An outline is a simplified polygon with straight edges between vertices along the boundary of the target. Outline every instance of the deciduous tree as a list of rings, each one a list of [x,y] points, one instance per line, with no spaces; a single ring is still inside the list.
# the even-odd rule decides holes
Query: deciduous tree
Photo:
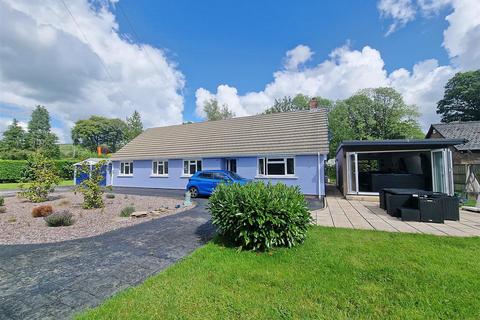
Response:
[[[309,108],[309,102],[311,98],[307,96],[302,94],[298,94],[293,98],[287,96],[280,99],[276,99],[273,106],[264,111],[265,114],[285,112],[293,111],[308,110]],[[333,105],[332,101],[321,97],[316,97],[319,107],[330,107]]]
[[[441,122],[464,121],[473,121],[480,120],[480,70],[463,72],[458,73],[447,82],[443,99],[438,102],[437,107],[437,113],[441,115]]]
[[[400,94],[391,88],[375,88],[373,89],[365,89],[345,100],[337,102],[329,114],[329,127],[331,135],[330,144],[330,155],[335,155],[336,148],[342,140],[362,140],[385,139],[420,138],[424,136],[417,120],[419,115],[416,106],[412,105],[407,105]]]
[[[203,109],[206,114],[206,116],[207,120],[211,121],[218,120],[227,119],[235,117],[235,114],[230,110],[226,104],[219,106],[218,102],[216,99],[212,99],[206,102],[205,103]]]
[[[76,122],[71,133],[74,144],[78,144],[94,152],[95,152],[97,146],[106,145],[111,152],[116,152],[125,143],[127,131],[127,126],[124,121],[117,119],[110,119],[98,116],[92,116],[88,119],[80,120]]]

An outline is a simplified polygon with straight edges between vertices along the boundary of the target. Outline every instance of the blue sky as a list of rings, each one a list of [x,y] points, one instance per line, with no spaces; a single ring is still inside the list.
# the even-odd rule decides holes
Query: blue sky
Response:
[[[240,94],[261,90],[272,78],[272,73],[281,68],[285,52],[300,44],[308,45],[315,53],[311,65],[326,59],[332,49],[343,45],[348,41],[354,50],[369,45],[381,51],[388,72],[401,67],[411,68],[416,62],[426,59],[435,58],[442,64],[448,64],[448,55],[442,46],[443,32],[447,25],[443,13],[415,21],[390,36],[385,36],[389,20],[380,18],[376,1],[224,1],[139,1],[125,0],[121,5],[141,41],[168,49],[168,54],[176,61],[187,79],[185,91],[185,119],[199,121],[199,117],[195,115],[195,90],[201,86],[212,91],[220,84],[227,83],[236,87]],[[129,34],[134,33],[121,11],[116,10],[121,32]]]
[[[16,116],[24,125],[36,104],[45,105],[51,114],[54,132],[65,142],[70,141],[70,129],[77,120],[87,118],[93,114],[124,119],[136,109],[141,113],[145,127],[170,125],[190,120],[203,121],[203,104],[210,99],[217,99],[220,104],[226,104],[238,117],[260,113],[277,99],[301,93],[312,96],[322,96],[333,100],[346,98],[363,88],[385,86],[391,86],[401,93],[408,104],[416,104],[421,114],[419,121],[424,129],[440,119],[435,111],[436,103],[442,97],[444,85],[456,72],[480,68],[480,7],[477,0],[288,1],[284,0],[242,1],[213,1],[80,0],[58,1],[0,0],[0,133]]]

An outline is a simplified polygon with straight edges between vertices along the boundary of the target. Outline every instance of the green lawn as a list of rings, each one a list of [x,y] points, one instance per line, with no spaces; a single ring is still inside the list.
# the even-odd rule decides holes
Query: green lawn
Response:
[[[0,190],[18,190],[21,183],[0,183]],[[73,180],[62,180],[59,185],[62,186],[73,186]],[[26,182],[24,185],[28,185]]]
[[[463,203],[463,206],[468,206],[475,207],[476,205],[476,200],[472,199],[469,199]]]
[[[480,319],[480,238],[452,238],[421,235],[313,227],[305,244],[297,248],[277,250],[269,254],[241,252],[212,243],[207,244],[179,263],[145,281],[142,285],[122,292],[98,307],[78,316],[79,319],[303,319],[315,318],[336,319],[364,318],[391,319]]]

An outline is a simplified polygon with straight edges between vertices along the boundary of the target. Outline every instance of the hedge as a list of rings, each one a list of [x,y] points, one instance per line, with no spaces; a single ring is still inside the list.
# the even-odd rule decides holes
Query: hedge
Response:
[[[0,183],[13,182],[20,182],[26,169],[27,164],[27,160],[0,160]],[[73,179],[73,175],[74,169],[73,165],[78,161],[74,160],[54,160],[58,173],[61,179],[66,180]]]

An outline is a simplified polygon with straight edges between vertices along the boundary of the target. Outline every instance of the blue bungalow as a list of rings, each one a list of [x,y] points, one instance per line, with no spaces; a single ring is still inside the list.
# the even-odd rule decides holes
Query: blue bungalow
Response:
[[[189,177],[197,171],[209,169],[221,169],[233,171],[245,178],[299,186],[304,194],[317,196],[321,198],[325,195],[324,176],[324,166],[328,151],[328,137],[327,114],[325,109],[312,108],[304,111],[257,115],[230,119],[161,127],[148,129],[117,152],[112,155],[107,177],[107,183],[116,187],[132,187],[178,189],[185,189]]]

